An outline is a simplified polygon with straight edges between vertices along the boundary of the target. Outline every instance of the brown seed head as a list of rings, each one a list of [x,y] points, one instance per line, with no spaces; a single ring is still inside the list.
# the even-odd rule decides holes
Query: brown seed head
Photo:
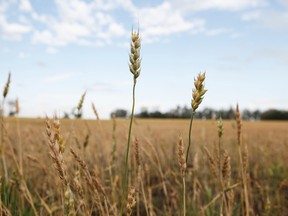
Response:
[[[244,145],[243,160],[243,167],[244,171],[246,171],[248,166],[249,161],[248,148],[246,141]]]
[[[224,160],[222,169],[222,173],[223,179],[226,185],[229,186],[231,177],[231,168],[230,157],[226,151],[224,153]]]
[[[141,69],[141,62],[140,55],[141,41],[139,33],[139,31],[137,32],[132,31],[130,49],[130,53],[129,58],[130,62],[129,67],[130,71],[134,76],[135,81],[138,77],[139,77]]]
[[[240,141],[241,135],[241,118],[238,104],[237,103],[236,110],[236,116],[237,132],[237,139],[238,145],[242,144],[240,143],[241,139]]]
[[[207,148],[208,147],[204,147],[204,149],[208,157],[209,165],[212,173],[215,177],[217,180],[216,162],[214,158],[211,154]]]
[[[92,109],[95,115],[97,120],[100,120],[99,115],[95,106],[93,102],[92,103]]]
[[[135,159],[137,166],[140,166],[140,162],[139,147],[139,143],[137,137],[135,140]]]
[[[132,210],[136,203],[136,190],[133,186],[129,191],[128,196],[128,202],[126,208],[127,206],[127,216],[130,216],[132,214]]]
[[[222,118],[220,116],[220,118],[217,125],[218,127],[218,137],[221,138],[223,134],[224,129],[223,124]]]
[[[82,108],[85,97],[87,91],[85,91],[82,95],[78,103],[77,108],[77,109],[79,113]]]
[[[59,152],[64,153],[65,149],[63,137],[62,137],[61,133],[60,120],[55,117],[53,121],[54,133],[54,141],[58,143],[59,147]]]
[[[178,162],[180,170],[182,177],[184,177],[186,169],[186,163],[184,151],[184,146],[182,137],[179,138],[178,147],[178,153],[177,151],[178,158]]]
[[[192,90],[192,100],[191,104],[193,111],[196,111],[197,107],[198,108],[202,101],[204,97],[204,95],[207,91],[204,87],[205,76],[205,72],[203,73],[199,73],[196,79],[194,79],[194,83],[195,89]]]
[[[11,80],[11,73],[9,73],[8,78],[3,91],[3,98],[7,98],[6,97],[8,93],[9,87]]]

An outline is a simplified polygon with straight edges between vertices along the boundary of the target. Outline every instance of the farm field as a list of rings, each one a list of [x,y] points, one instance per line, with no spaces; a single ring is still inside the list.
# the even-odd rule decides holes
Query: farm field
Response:
[[[4,133],[1,151],[1,209],[2,215],[66,215],[87,215],[120,214],[121,196],[125,154],[129,124],[129,120],[118,119],[110,120],[52,120],[34,119],[4,118]],[[182,182],[181,173],[179,169],[177,147],[179,143],[179,136],[183,138],[184,149],[187,149],[189,126],[189,120],[159,119],[134,119],[132,131],[128,178],[130,191],[125,212],[130,214],[129,203],[136,200],[131,211],[131,215],[182,215]],[[247,171],[247,179],[250,215],[287,215],[288,169],[287,163],[288,153],[288,121],[243,121],[241,131],[241,141],[244,164]],[[216,120],[194,120],[192,131],[192,143],[187,167],[186,186],[186,215],[219,215],[223,200],[220,195],[222,191],[218,181],[218,162],[219,126]],[[223,121],[223,135],[220,141],[223,149],[222,168],[226,166],[226,171],[222,171],[228,188],[225,192],[229,202],[226,206],[233,215],[242,215],[244,211],[237,137],[237,128],[236,121]],[[60,133],[62,143],[59,147],[61,164],[57,165],[53,156],[53,150],[49,145],[49,123],[52,128],[56,125]]]

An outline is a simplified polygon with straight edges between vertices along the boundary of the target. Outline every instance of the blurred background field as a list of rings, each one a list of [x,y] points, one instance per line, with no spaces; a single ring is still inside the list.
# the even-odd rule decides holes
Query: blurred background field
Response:
[[[57,215],[61,215],[63,194],[61,187],[61,181],[54,168],[53,163],[49,155],[49,149],[46,132],[45,119],[29,119],[5,118],[5,149],[8,171],[8,182],[4,182],[5,176],[2,168],[2,203],[11,211],[12,215],[34,215],[33,211],[25,198],[25,193],[22,180],[26,182],[39,215]],[[147,201],[142,200],[143,191],[139,191],[140,196],[138,214],[146,215],[148,210],[149,215],[179,215],[181,211],[179,207],[181,200],[180,192],[181,182],[177,159],[177,145],[179,136],[183,137],[185,147],[187,148],[189,120],[155,119],[144,120],[135,118],[132,136],[133,143],[136,137],[139,144],[141,163],[144,171],[143,175],[144,191]],[[63,156],[70,179],[75,179],[75,168],[77,164],[69,150],[71,148],[86,162],[88,167],[99,179],[105,189],[107,197],[110,201],[111,212],[115,212],[113,208],[119,205],[121,189],[120,182],[124,164],[124,153],[127,140],[128,120],[123,119],[105,120],[63,120],[61,122],[61,133],[63,137],[65,148]],[[242,126],[242,143],[248,146],[248,179],[251,215],[282,215],[283,209],[282,193],[279,187],[288,176],[287,158],[288,154],[288,121],[243,121]],[[193,124],[191,153],[193,164],[188,162],[187,210],[191,213],[187,215],[199,215],[200,210],[212,200],[218,193],[217,184],[209,167],[209,161],[202,147],[206,146],[212,154],[216,151],[218,143],[217,120],[195,120]],[[224,128],[223,147],[231,157],[231,186],[239,181],[238,168],[237,132],[235,121],[223,121]],[[129,183],[133,185],[137,183],[136,168],[133,150],[134,144],[130,153]],[[240,215],[241,210],[239,196],[240,188],[236,186],[233,208],[233,215]],[[20,143],[22,147],[23,163],[23,179],[17,171],[16,164],[19,164],[20,153],[19,148]],[[209,215],[215,215],[218,211],[217,204],[212,204],[204,214]],[[85,193],[84,199],[87,204],[91,202],[88,188],[83,186]],[[93,205],[89,207],[93,215],[97,215]],[[79,177],[84,186],[83,173]],[[79,203],[75,197],[75,205],[79,207]],[[12,159],[15,155],[17,163]],[[145,209],[148,202],[149,210]],[[81,210],[77,214],[82,215]],[[138,210],[134,210],[135,216]]]

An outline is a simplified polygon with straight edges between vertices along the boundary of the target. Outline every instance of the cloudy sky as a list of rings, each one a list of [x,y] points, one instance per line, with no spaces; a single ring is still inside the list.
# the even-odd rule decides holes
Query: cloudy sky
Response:
[[[208,91],[201,107],[228,108],[238,102],[241,108],[257,109],[264,110],[270,108],[288,109],[288,0],[282,0],[129,0],[0,0],[0,86],[2,90],[10,70],[12,74],[12,81],[8,101],[19,97],[22,116],[36,116],[52,115],[55,111],[61,115],[65,112],[69,112],[76,106],[83,92],[87,89],[87,96],[84,103],[84,117],[92,117],[91,101],[96,105],[101,118],[108,118],[111,111],[117,108],[131,109],[132,76],[128,68],[129,42],[132,27],[140,29],[142,40],[142,71],[137,83],[137,95],[136,110],[140,111],[144,107],[151,111],[156,110],[167,111],[177,105],[190,105],[194,77],[201,71],[206,71],[206,86]]]

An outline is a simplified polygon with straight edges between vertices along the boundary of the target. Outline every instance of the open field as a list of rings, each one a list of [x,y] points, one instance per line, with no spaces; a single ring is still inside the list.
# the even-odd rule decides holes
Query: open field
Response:
[[[129,121],[119,119],[103,121],[93,120],[61,120],[60,127],[60,133],[63,138],[63,152],[60,159],[60,168],[55,161],[52,150],[49,146],[45,119],[29,119],[7,118],[4,122],[4,142],[3,148],[5,160],[1,159],[1,206],[3,215],[63,215],[66,211],[79,215],[100,215],[108,212],[112,215],[119,215],[122,188],[121,181],[124,170],[124,157],[127,140]],[[184,149],[187,148],[189,125],[189,120],[150,120],[134,119],[132,133],[132,143],[129,163],[129,187],[136,188],[132,201],[136,199],[136,204],[132,210],[132,215],[177,215],[181,215],[182,195],[182,181],[178,163],[177,147],[179,142],[179,136],[183,137]],[[243,121],[242,125],[241,142],[245,166],[247,170],[247,179],[250,215],[284,215],[284,209],[287,204],[288,172],[287,160],[288,156],[288,122]],[[190,158],[187,164],[186,190],[187,200],[187,210],[186,215],[219,215],[222,199],[218,197],[222,190],[218,183],[217,154],[217,148],[219,142],[217,121],[194,120],[192,132],[192,142]],[[242,196],[236,121],[223,121],[224,131],[221,143],[223,149],[222,168],[225,160],[229,155],[228,180],[227,185],[234,188],[226,191],[225,196],[230,197],[231,215],[241,215],[244,211],[241,204]],[[139,159],[135,158],[135,141],[136,137],[139,148]],[[210,154],[213,161],[209,160],[205,147]],[[5,161],[7,172],[5,173],[3,161]],[[69,150],[76,152],[76,158]],[[63,167],[64,173],[59,172]],[[53,119],[49,122],[53,125]]]

